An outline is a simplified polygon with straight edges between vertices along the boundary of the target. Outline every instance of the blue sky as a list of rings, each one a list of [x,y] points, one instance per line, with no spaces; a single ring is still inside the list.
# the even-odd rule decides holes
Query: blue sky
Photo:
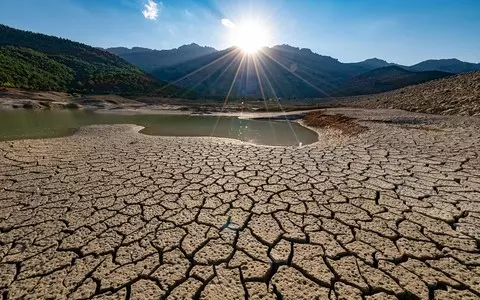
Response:
[[[234,24],[250,18],[264,21],[270,35],[269,45],[286,44],[311,49],[317,53],[334,57],[343,62],[358,61],[373,57],[403,64],[413,64],[429,58],[458,58],[465,61],[480,62],[480,0],[282,0],[248,0],[240,1],[218,0],[42,0],[0,0],[0,22],[13,27],[60,36],[99,47],[125,46],[139,46],[157,49],[169,49],[193,42],[221,49],[231,46],[231,30],[222,24],[221,19],[230,19]]]

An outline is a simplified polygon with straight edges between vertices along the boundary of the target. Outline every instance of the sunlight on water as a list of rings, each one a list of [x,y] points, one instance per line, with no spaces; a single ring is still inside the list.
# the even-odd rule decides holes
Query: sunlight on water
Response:
[[[295,146],[314,143],[318,140],[316,133],[294,122],[240,119],[235,117],[195,116],[181,115],[123,115],[101,114],[85,111],[36,111],[14,110],[12,111],[0,111],[0,140],[22,139],[29,138],[45,138],[71,135],[76,129],[82,126],[98,124],[135,124],[146,127],[140,132],[150,135],[173,136],[206,136],[231,138],[255,144],[272,145],[284,145]]]

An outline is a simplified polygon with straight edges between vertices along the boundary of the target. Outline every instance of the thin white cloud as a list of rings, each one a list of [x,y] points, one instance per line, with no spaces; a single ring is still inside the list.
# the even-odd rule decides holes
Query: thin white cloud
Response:
[[[148,3],[144,5],[144,9],[145,8],[142,12],[143,16],[147,19],[150,20],[157,20],[159,13],[160,9],[158,4],[154,1],[152,0],[148,0]],[[164,5],[162,4],[164,3],[160,2],[160,6]]]
[[[184,12],[184,14],[188,17],[194,16],[193,15],[189,10],[185,9]]]
[[[231,20],[227,19],[225,19],[225,18],[221,20],[221,23],[228,28],[235,28],[236,26]]]

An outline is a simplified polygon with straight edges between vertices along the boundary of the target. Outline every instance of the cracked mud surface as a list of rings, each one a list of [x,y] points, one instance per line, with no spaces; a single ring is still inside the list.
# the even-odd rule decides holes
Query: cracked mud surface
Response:
[[[70,138],[0,142],[0,293],[4,299],[351,299],[478,299],[480,295],[480,128],[478,119],[434,118],[420,116],[428,125],[378,121],[402,118],[396,112],[342,111],[341,113],[377,122],[359,121],[370,130],[356,137],[339,137],[333,133],[320,134],[320,143],[300,148],[254,146],[228,140],[204,138],[171,138],[139,135],[137,126],[123,125],[86,127]]]

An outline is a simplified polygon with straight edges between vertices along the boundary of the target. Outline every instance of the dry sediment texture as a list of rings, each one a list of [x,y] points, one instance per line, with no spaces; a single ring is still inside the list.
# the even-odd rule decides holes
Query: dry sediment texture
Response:
[[[480,142],[478,119],[467,119],[465,127],[447,118],[427,127],[392,123],[360,122],[370,130],[358,136],[299,148],[263,147],[216,139],[151,137],[137,133],[138,127],[125,125],[87,127],[70,138],[0,142],[0,289],[4,299],[313,299],[477,299],[480,295],[480,164],[479,160]],[[341,111],[347,115],[361,115],[371,119],[378,118],[378,112]],[[390,119],[387,111],[380,118]]]
[[[407,87],[393,91],[379,94],[354,97],[345,99],[348,103],[346,105],[365,108],[389,108],[400,109],[417,112],[447,115],[480,115],[480,71],[458,75],[421,84]]]

